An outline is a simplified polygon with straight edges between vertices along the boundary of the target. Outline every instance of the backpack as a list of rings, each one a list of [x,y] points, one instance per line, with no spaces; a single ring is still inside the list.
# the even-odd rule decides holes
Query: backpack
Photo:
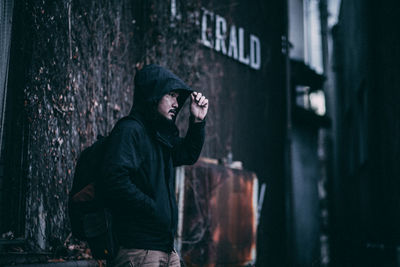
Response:
[[[69,194],[68,205],[68,213],[71,224],[71,231],[74,237],[87,242],[91,251],[92,255],[95,259],[111,259],[116,256],[119,247],[113,231],[112,216],[110,211],[101,195],[100,190],[97,190],[96,184],[101,174],[101,168],[104,155],[107,144],[108,137],[98,136],[97,141],[87,148],[82,151],[78,158],[75,170],[72,187]]]

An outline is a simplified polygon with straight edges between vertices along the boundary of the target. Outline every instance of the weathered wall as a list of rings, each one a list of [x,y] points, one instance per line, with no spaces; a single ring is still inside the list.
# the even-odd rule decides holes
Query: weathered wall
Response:
[[[181,246],[180,255],[188,266],[244,266],[255,262],[257,209],[255,201],[257,197],[257,178],[254,173],[246,171],[233,169],[199,161],[196,165],[184,168],[185,178],[183,182],[184,192],[179,192],[184,194],[184,203],[182,207],[182,217],[181,240],[177,243]]]
[[[133,95],[133,80],[136,64],[155,62],[169,67],[180,75],[190,84],[192,79],[190,76],[193,72],[188,60],[176,60],[176,58],[188,58],[188,47],[196,43],[191,23],[184,20],[173,28],[163,27],[169,23],[168,7],[152,2],[67,1],[61,2],[43,1],[19,3],[16,14],[17,18],[30,21],[13,32],[20,36],[19,41],[27,40],[31,42],[30,62],[26,62],[29,76],[23,89],[25,113],[28,121],[27,179],[26,200],[26,236],[33,247],[48,250],[60,245],[67,238],[69,226],[66,217],[66,203],[68,190],[71,186],[76,158],[81,150],[92,143],[98,134],[105,134],[109,132],[116,120],[130,111]],[[12,65],[22,61],[18,50],[14,50]],[[20,74],[12,73],[12,80],[20,79]],[[176,36],[167,40],[166,35]]]
[[[318,163],[318,128],[307,126],[296,123],[293,128],[292,135],[291,152],[292,185],[293,219],[293,261],[295,266],[309,266],[315,264],[320,264],[320,205],[318,195],[318,180],[320,176],[319,164],[309,164],[312,163]]]
[[[44,250],[50,250],[62,244],[69,232],[66,217],[66,206],[67,194],[72,182],[75,160],[82,149],[94,141],[97,134],[105,134],[118,117],[127,112],[132,98],[132,79],[134,71],[135,54],[131,52],[135,47],[131,40],[132,6],[127,1],[119,4],[106,2],[68,1],[61,2],[44,1],[26,3],[27,14],[32,16],[32,23],[27,30],[32,34],[32,57],[29,75],[30,79],[24,90],[27,114],[29,122],[29,145],[28,154],[26,236],[32,245]]]
[[[62,245],[69,232],[69,226],[66,217],[66,203],[68,190],[71,185],[75,161],[80,151],[94,141],[97,135],[109,132],[116,120],[129,112],[132,103],[135,66],[145,63],[157,63],[168,67],[195,89],[201,91],[210,98],[210,106],[207,121],[207,136],[202,155],[215,158],[225,157],[229,151],[233,151],[234,159],[243,161],[245,168],[255,171],[262,182],[267,182],[269,190],[263,215],[268,213],[268,221],[261,220],[259,245],[261,261],[279,262],[284,252],[283,154],[285,119],[283,57],[281,53],[281,36],[283,32],[283,10],[281,1],[256,2],[210,1],[177,1],[177,17],[171,21],[169,1],[85,1],[81,0],[61,1],[27,1],[18,2],[17,20],[30,21],[14,31],[21,41],[28,40],[30,49],[25,61],[16,49],[12,54],[11,65],[23,61],[26,66],[27,80],[21,88],[24,101],[23,109],[27,118],[26,134],[28,138],[27,161],[26,220],[27,238],[35,249],[48,251]],[[261,68],[256,70],[200,44],[200,23],[202,6],[224,17],[228,22],[244,28],[248,37],[249,33],[257,34],[261,42]],[[187,122],[180,116],[178,123],[183,133]],[[14,80],[18,80],[18,74],[10,74]],[[188,110],[184,109],[182,115],[188,115]]]
[[[335,265],[354,265],[373,266],[377,265],[394,266],[398,263],[395,249],[400,245],[399,174],[399,142],[400,126],[398,102],[400,98],[398,87],[400,64],[399,36],[392,33],[397,30],[399,6],[398,1],[386,1],[379,3],[372,1],[344,1],[342,5],[339,23],[335,33],[336,40],[335,69],[337,77],[337,134],[335,179],[332,184],[333,199],[332,222],[333,249],[332,258]]]

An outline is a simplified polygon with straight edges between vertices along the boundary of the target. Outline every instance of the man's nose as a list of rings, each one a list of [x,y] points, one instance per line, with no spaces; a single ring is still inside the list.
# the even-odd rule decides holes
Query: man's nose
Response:
[[[178,108],[179,105],[177,100],[178,99],[174,98],[172,103],[172,107],[174,108]]]

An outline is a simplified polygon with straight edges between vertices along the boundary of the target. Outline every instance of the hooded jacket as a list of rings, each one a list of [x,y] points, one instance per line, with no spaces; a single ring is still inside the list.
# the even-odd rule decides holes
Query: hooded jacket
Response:
[[[149,65],[138,71],[135,77],[135,93],[134,106],[127,119],[122,120],[116,124],[109,136],[102,171],[102,189],[106,200],[112,210],[116,236],[121,246],[125,248],[132,248],[156,250],[167,252],[172,251],[178,216],[174,185],[174,166],[194,164],[199,157],[204,140],[204,128],[205,122],[194,123],[193,118],[189,120],[189,128],[185,138],[180,138],[176,127],[174,123],[165,119],[155,111],[156,105],[163,95],[175,90],[179,90],[178,106],[178,112],[192,91],[187,85],[176,76],[167,70],[157,65]]]

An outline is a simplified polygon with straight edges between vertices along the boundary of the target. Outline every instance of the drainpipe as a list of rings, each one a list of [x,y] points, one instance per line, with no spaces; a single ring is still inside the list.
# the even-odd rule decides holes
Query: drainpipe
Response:
[[[323,74],[327,79],[324,84],[325,103],[326,109],[326,113],[331,119],[332,117],[331,111],[333,107],[331,106],[332,100],[329,98],[333,96],[332,91],[332,82],[331,71],[329,68],[329,53],[328,40],[329,36],[328,31],[328,0],[319,0],[320,25],[321,43],[323,66]],[[331,198],[329,185],[333,182],[331,180],[333,177],[330,171],[332,168],[332,151],[331,147],[333,134],[332,128],[320,129],[319,134],[318,148],[319,152],[318,154],[321,168],[321,176],[322,186],[323,184],[328,195],[324,197],[329,202]],[[323,205],[320,198],[321,225],[320,240],[320,254],[321,258],[320,267],[326,267],[330,265],[330,227],[329,222],[330,212],[329,205]]]
[[[293,225],[293,209],[292,186],[291,152],[292,132],[292,111],[291,82],[290,75],[291,71],[290,64],[289,29],[289,0],[285,0],[283,5],[284,7],[284,34],[282,37],[282,50],[285,56],[285,79],[286,101],[286,127],[285,150],[285,182],[284,186],[285,206],[286,237],[287,259],[286,266],[293,266],[294,260]]]
[[[7,0],[5,1],[1,1],[0,6],[1,17],[0,20],[0,36],[1,34],[0,43],[0,59],[1,57],[0,66],[0,154],[3,149],[2,147],[3,141],[3,135],[6,104],[7,94],[8,67],[9,62],[11,38],[12,22],[14,2],[13,0]]]
[[[327,0],[320,0],[319,3],[320,20],[321,32],[322,52],[323,68],[323,72],[325,76],[328,72],[329,63],[328,42],[328,15]]]

